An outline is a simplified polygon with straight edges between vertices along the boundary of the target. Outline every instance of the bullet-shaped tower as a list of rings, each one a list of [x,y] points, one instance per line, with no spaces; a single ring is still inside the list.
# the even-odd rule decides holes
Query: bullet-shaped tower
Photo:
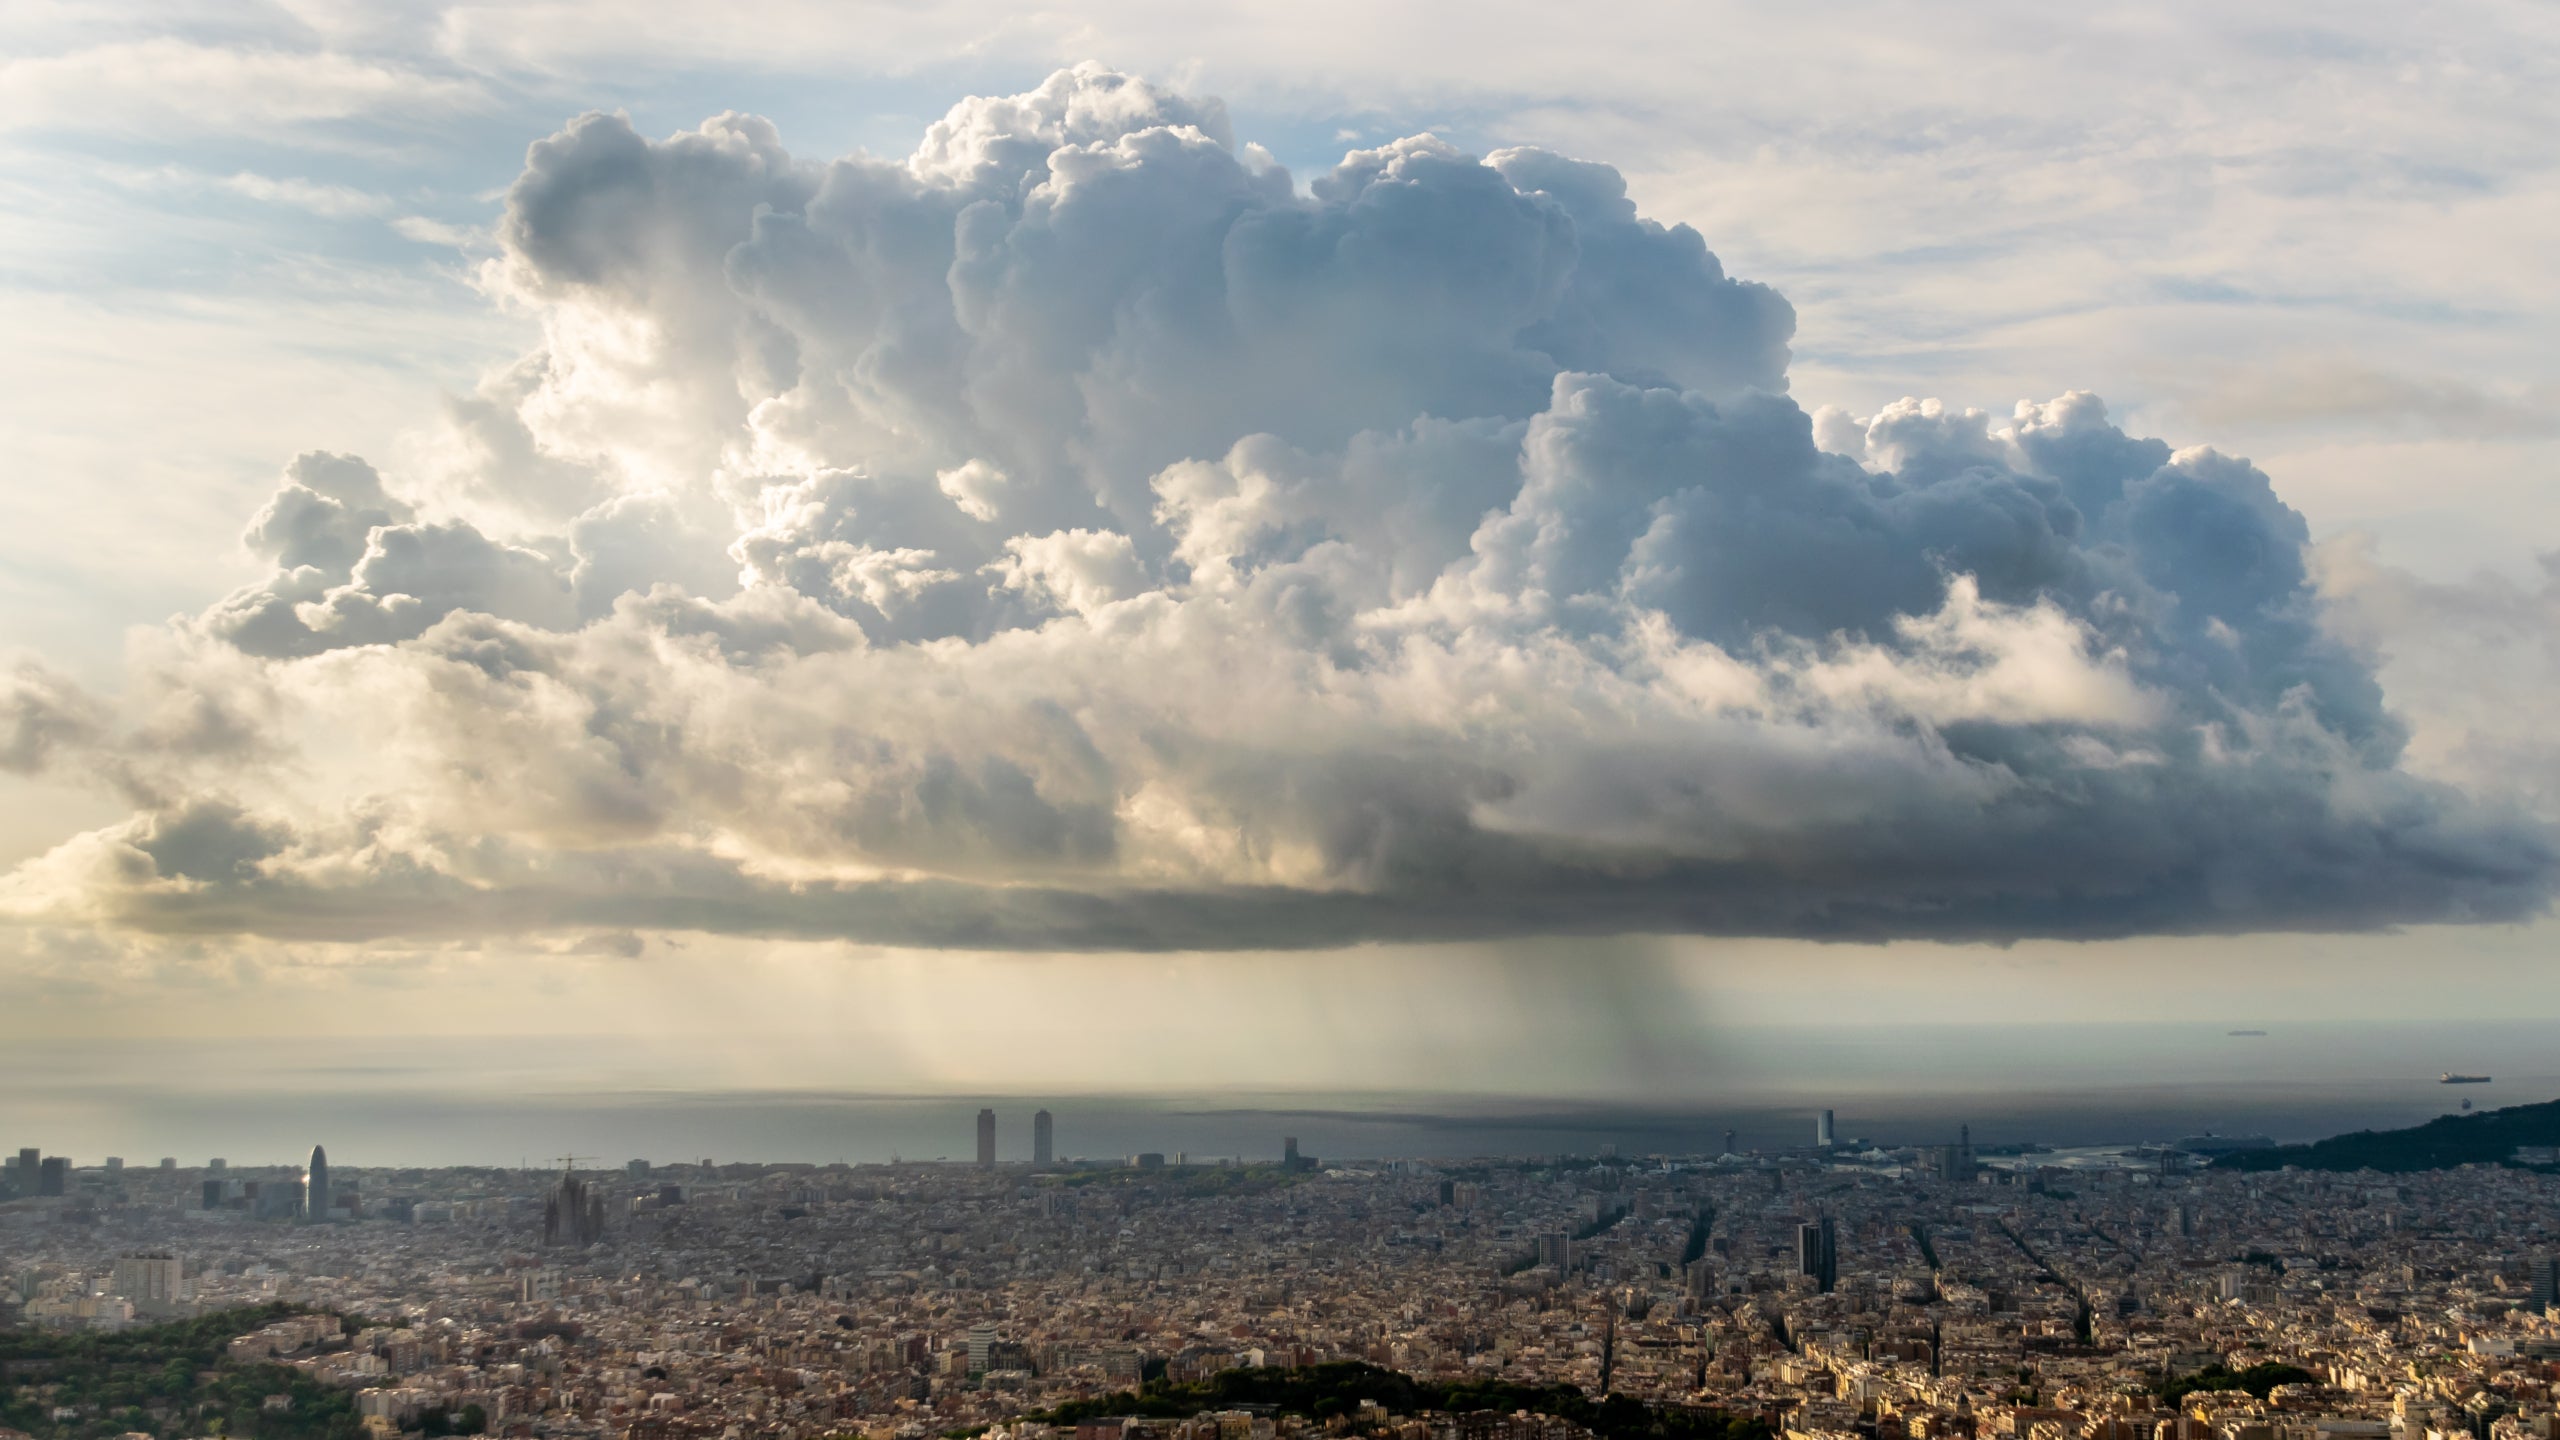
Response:
[[[315,1145],[308,1164],[306,1195],[307,1217],[314,1221],[327,1221],[331,1214],[331,1198],[329,1165],[324,1146]]]

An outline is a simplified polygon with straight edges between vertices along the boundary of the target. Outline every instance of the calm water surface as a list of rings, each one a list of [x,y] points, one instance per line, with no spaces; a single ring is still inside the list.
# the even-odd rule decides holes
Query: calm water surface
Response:
[[[2560,1098],[2560,1052],[2551,1023],[2264,1025],[2265,1037],[2232,1036],[2223,1025],[1754,1029],[1712,1037],[1712,1056],[1655,1092],[1570,1095],[1295,1093],[972,1094],[727,1087],[716,1080],[711,1046],[594,1036],[439,1040],[10,1041],[0,1057],[0,1149],[33,1144],[85,1163],[116,1153],[136,1163],[223,1155],[237,1165],[289,1161],[322,1140],[340,1165],[509,1164],[568,1153],[618,1160],[908,1161],[970,1155],[978,1107],[997,1108],[1003,1157],[1028,1159],[1032,1110],[1052,1109],[1062,1156],[1275,1157],[1287,1135],[1319,1157],[1361,1158],[1588,1153],[1607,1143],[1628,1154],[1713,1152],[1731,1127],[1745,1148],[1810,1143],[1813,1108],[1835,1108],[1841,1135],[1894,1143],[1950,1141],[1963,1123],[1978,1143],[2116,1144],[2215,1130],[2302,1140],[2359,1128],[2412,1124],[2471,1101],[2480,1108]],[[2493,1074],[2491,1085],[2444,1087],[2436,1078],[2444,1070]]]

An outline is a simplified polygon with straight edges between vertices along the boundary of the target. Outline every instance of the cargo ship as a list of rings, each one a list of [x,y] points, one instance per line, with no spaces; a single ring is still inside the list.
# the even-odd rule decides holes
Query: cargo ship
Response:
[[[2469,1084],[2483,1084],[2492,1083],[2492,1077],[2485,1075],[2473,1075],[2448,1072],[2442,1075],[2439,1083],[2448,1085]]]

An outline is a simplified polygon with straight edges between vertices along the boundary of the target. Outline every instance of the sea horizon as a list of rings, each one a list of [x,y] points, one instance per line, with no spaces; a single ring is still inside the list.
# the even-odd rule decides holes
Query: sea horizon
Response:
[[[2560,1097],[2560,1067],[2541,1050],[2550,1022],[2326,1022],[1746,1027],[1712,1036],[1713,1058],[1648,1091],[1539,1094],[1373,1087],[965,1087],[722,1079],[665,1037],[269,1037],[127,1040],[110,1053],[95,1039],[14,1040],[0,1059],[0,1079],[13,1097],[10,1144],[36,1143],[88,1165],[111,1153],[128,1162],[290,1164],[321,1142],[344,1168],[543,1164],[566,1151],[618,1167],[624,1160],[795,1163],[926,1161],[970,1156],[980,1107],[999,1112],[999,1160],[1028,1160],[1032,1111],[1053,1112],[1061,1157],[1108,1159],[1149,1152],[1199,1161],[1275,1159],[1289,1136],[1318,1158],[1351,1160],[1496,1158],[1562,1154],[1713,1155],[1730,1129],[1741,1150],[1810,1145],[1815,1111],[1833,1110],[1840,1138],[1894,1146],[1948,1143],[1967,1132],[1976,1145],[2140,1145],[2208,1132],[2297,1142],[2360,1129],[2407,1126],[2470,1104],[2482,1110]],[[2444,1071],[2491,1074],[2488,1085],[2444,1086]]]

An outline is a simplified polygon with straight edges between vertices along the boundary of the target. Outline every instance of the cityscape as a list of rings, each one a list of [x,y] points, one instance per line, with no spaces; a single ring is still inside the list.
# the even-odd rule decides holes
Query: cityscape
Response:
[[[2232,1156],[2298,1160],[2260,1136],[2119,1148],[1877,1144],[1845,1135],[1828,1109],[1808,1118],[1801,1148],[1691,1156],[1590,1155],[1327,1163],[1283,1135],[1269,1158],[1057,1157],[1051,1112],[1031,1117],[1032,1160],[998,1157],[998,1112],[978,1113],[975,1160],[874,1165],[564,1160],[551,1171],[353,1167],[315,1146],[305,1167],[231,1166],[224,1159],[88,1164],[26,1148],[9,1161],[0,1225],[9,1410],[47,1436],[199,1434],[200,1414],[66,1402],[38,1335],[152,1335],[158,1327],[239,1316],[222,1361],[290,1373],[372,1435],[477,1433],[614,1440],[1140,1434],[1583,1432],[1554,1414],[1291,1410],[1287,1384],[1410,1382],[1424,1395],[1566,1393],[1807,1437],[2143,1440],[2551,1440],[2560,1345],[2560,1173],[2547,1146],[2495,1163],[2396,1173],[2230,1166]],[[1251,1374],[1272,1374],[1280,1403],[1171,1403],[1190,1395],[1253,1394]]]

